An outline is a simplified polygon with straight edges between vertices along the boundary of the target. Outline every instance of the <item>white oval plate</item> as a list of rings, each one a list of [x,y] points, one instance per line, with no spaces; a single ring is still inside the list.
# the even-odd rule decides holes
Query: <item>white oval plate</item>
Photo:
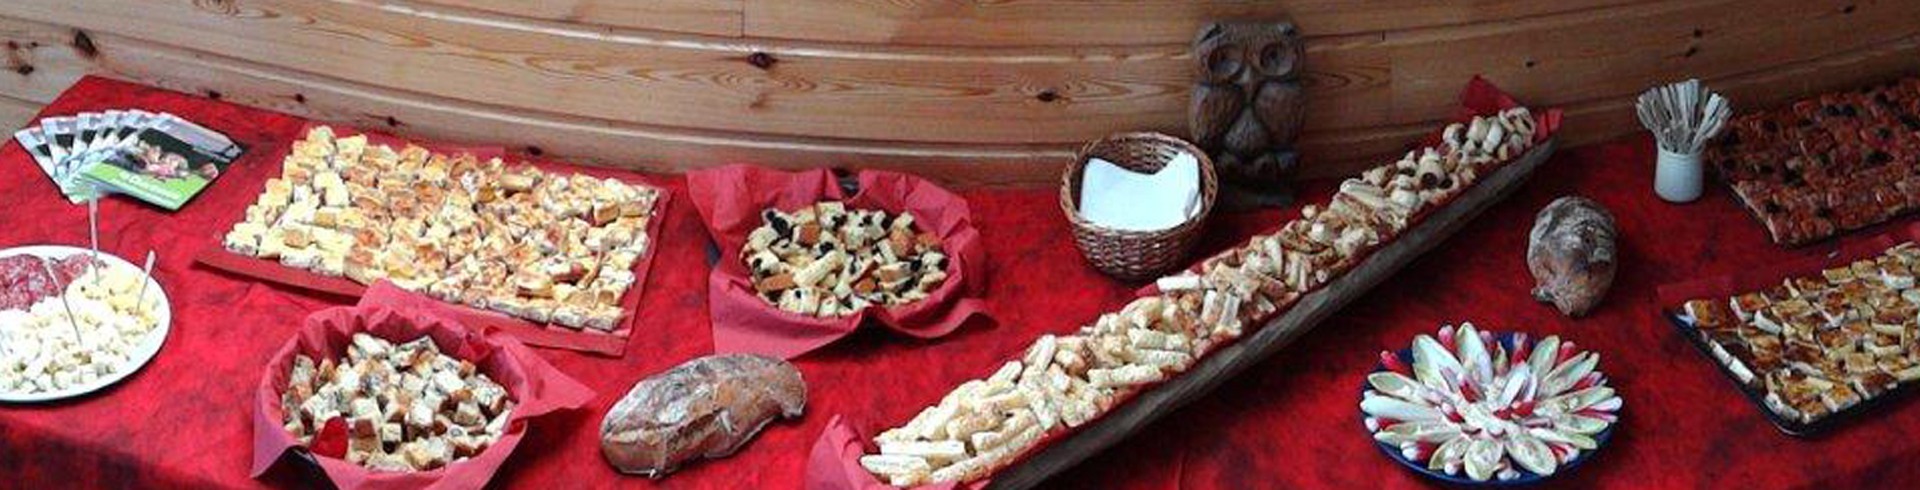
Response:
[[[127,362],[112,373],[89,383],[55,391],[28,393],[0,392],[0,402],[13,403],[45,402],[81,396],[95,392],[117,383],[140,369],[155,357],[169,335],[171,319],[171,304],[164,290],[150,275],[146,283],[147,294],[158,294],[161,308],[157,315],[158,324],[128,357]],[[92,254],[89,249],[58,245],[35,245],[17,247],[0,250],[0,257],[20,255],[32,255],[45,258],[60,259],[75,255]],[[101,253],[98,258],[109,267],[126,268],[136,272],[142,271],[140,267],[114,255]]]

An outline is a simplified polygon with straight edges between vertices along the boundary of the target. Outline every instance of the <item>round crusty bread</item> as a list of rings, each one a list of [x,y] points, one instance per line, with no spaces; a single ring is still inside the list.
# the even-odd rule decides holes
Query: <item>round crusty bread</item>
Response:
[[[1561,197],[1541,210],[1530,233],[1526,262],[1537,283],[1533,293],[1536,299],[1553,305],[1564,314],[1573,317],[1583,316],[1596,306],[1605,295],[1614,277],[1616,268],[1616,229],[1613,217],[1604,207],[1588,199],[1580,197]]]
[[[793,418],[803,414],[806,401],[806,386],[799,372],[790,364],[779,359],[751,354],[732,354],[700,357],[640,381],[606,413],[601,430],[601,447],[608,462],[621,472],[659,478],[696,458],[720,458],[730,455],[776,418]]]

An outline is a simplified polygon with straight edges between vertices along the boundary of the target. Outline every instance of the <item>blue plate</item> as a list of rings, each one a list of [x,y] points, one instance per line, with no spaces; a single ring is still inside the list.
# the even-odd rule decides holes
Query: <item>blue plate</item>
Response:
[[[1616,421],[1595,435],[1596,448],[1582,453],[1557,469],[1553,475],[1543,476],[1515,466],[1520,476],[1511,480],[1501,480],[1496,477],[1487,481],[1476,481],[1462,473],[1458,475],[1449,475],[1443,472],[1428,469],[1425,462],[1414,461],[1404,457],[1397,446],[1372,439],[1372,431],[1365,428],[1366,412],[1360,411],[1363,432],[1383,454],[1400,465],[1418,474],[1453,485],[1479,487],[1512,487],[1533,485],[1556,476],[1564,475],[1591,459],[1599,449],[1604,447],[1619,424],[1620,411],[1615,411]],[[1497,333],[1494,338],[1510,353],[1514,350],[1513,333]],[[1398,350],[1395,354],[1404,365],[1412,366],[1413,360],[1410,347]],[[1364,393],[1372,387],[1362,378],[1360,392],[1364,399]],[[1370,373],[1388,371],[1383,363]]]

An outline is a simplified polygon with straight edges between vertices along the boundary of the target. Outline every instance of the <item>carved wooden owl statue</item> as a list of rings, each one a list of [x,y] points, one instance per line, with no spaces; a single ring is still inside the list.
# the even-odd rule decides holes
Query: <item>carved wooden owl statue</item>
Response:
[[[1210,154],[1220,177],[1223,209],[1283,206],[1292,202],[1293,191],[1290,180],[1299,160],[1292,147],[1303,123],[1304,103],[1300,80],[1304,46],[1291,22],[1219,22],[1203,27],[1193,44],[1193,56],[1198,66],[1198,82],[1193,89],[1189,114],[1190,129],[1195,144]]]

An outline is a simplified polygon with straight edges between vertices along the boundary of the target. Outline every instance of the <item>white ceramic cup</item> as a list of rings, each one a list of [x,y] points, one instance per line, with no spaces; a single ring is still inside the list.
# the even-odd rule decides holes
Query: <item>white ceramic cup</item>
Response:
[[[1703,169],[1700,153],[1674,153],[1661,148],[1658,152],[1654,187],[1658,196],[1667,201],[1677,203],[1691,202],[1699,198],[1703,191]]]

